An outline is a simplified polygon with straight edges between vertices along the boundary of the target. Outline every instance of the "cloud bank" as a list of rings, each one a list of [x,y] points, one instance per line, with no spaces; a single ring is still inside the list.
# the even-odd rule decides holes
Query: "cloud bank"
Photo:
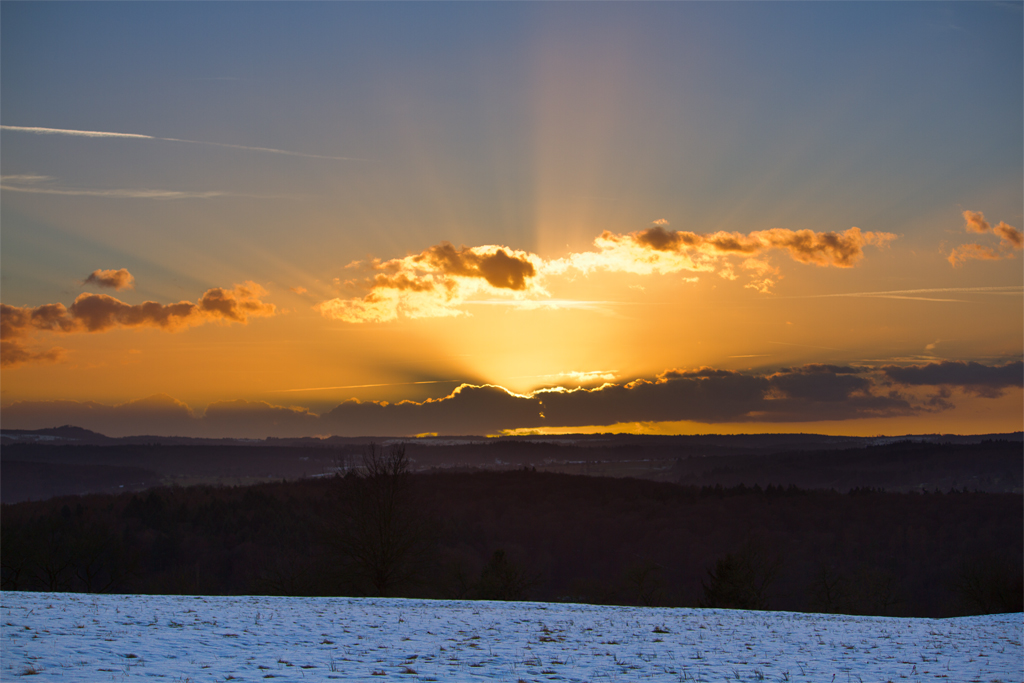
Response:
[[[11,367],[25,363],[59,360],[62,355],[57,348],[44,352],[33,352],[26,349],[25,342],[39,333],[95,333],[121,328],[152,327],[172,331],[213,321],[246,323],[250,317],[267,317],[275,314],[277,307],[260,299],[268,292],[255,282],[248,281],[231,289],[213,288],[206,291],[197,302],[183,301],[166,305],[151,301],[131,305],[105,294],[82,293],[68,308],[61,303],[46,304],[35,307],[18,307],[0,303],[0,366]],[[113,271],[96,271],[92,274],[114,272],[113,281],[125,281]]]
[[[855,226],[841,233],[804,230],[773,229],[748,233],[720,232],[706,234],[665,230],[666,221],[660,220],[648,230],[624,234],[604,232],[593,241],[597,250],[571,254],[560,259],[546,260],[537,255],[497,245],[456,248],[446,241],[413,255],[386,261],[355,262],[347,267],[369,271],[368,277],[345,280],[345,286],[369,291],[361,297],[336,298],[319,303],[315,308],[326,317],[351,323],[392,321],[402,317],[415,318],[464,315],[461,306],[477,294],[527,303],[547,298],[546,278],[572,271],[585,274],[598,270],[646,275],[662,275],[682,272],[716,273],[727,279],[737,279],[736,267],[751,278],[746,286],[767,294],[781,276],[780,269],[768,261],[771,251],[783,252],[799,263],[826,267],[851,268],[863,258],[865,245],[886,246],[896,235],[879,232],[864,232]]]
[[[160,395],[115,406],[69,401],[26,401],[4,407],[5,427],[38,428],[72,424],[115,436],[144,434],[258,438],[324,435],[363,436],[406,436],[431,432],[442,434],[496,434],[505,430],[612,425],[623,423],[690,421],[708,424],[755,422],[787,423],[897,417],[952,409],[953,390],[990,399],[1024,385],[1024,365],[1019,360],[992,367],[973,362],[948,361],[921,365],[870,367],[812,364],[765,373],[746,373],[710,368],[667,370],[653,377],[583,389],[545,388],[529,394],[516,394],[499,386],[463,384],[447,396],[420,402],[347,401],[319,416],[305,409],[242,400],[213,403],[201,416],[170,396]],[[934,387],[936,395],[919,395],[919,387]]]

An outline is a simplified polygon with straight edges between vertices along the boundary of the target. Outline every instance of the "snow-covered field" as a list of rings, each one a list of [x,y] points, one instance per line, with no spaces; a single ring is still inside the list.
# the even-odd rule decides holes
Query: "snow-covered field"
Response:
[[[937,620],[687,609],[610,607],[570,604],[429,601],[400,599],[133,596],[4,592],[2,598],[2,681],[35,674],[34,680],[126,680],[213,681],[261,679],[379,681],[388,676],[409,681],[802,681],[821,683],[929,681],[1023,681],[1022,614]]]

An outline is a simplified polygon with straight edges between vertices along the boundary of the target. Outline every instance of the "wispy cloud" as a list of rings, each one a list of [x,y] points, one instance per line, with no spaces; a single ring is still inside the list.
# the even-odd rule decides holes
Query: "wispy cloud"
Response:
[[[373,161],[365,158],[311,154],[273,148],[173,138],[130,133],[65,129],[0,125],[0,130],[4,130],[41,135],[56,135],[91,138],[119,138],[136,139],[193,144],[261,152],[305,158],[341,161]]]

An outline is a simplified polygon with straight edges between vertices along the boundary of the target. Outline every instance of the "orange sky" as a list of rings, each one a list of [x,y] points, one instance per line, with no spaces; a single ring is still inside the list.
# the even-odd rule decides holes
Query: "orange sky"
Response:
[[[363,6],[70,6],[61,13],[5,4],[2,11],[2,352],[0,400],[4,428],[38,428],[70,423],[111,434],[170,433],[221,436],[609,431],[679,433],[796,431],[854,435],[1006,432],[1024,429],[1024,316],[1021,32],[1019,6],[702,6],[684,4],[661,7],[406,7],[401,13]],[[403,39],[385,52],[367,37],[383,30]]]

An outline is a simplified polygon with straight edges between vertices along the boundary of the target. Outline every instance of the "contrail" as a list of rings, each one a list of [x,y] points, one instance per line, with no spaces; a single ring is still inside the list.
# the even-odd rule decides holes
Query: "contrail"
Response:
[[[881,298],[916,300],[942,302],[965,302],[964,300],[956,299],[916,296],[922,294],[947,293],[977,293],[1010,295],[1024,293],[1024,286],[994,286],[990,287],[963,287],[941,288],[929,288],[872,292],[841,293],[797,296],[783,297],[779,298],[823,298],[846,297]]]
[[[28,127],[5,125],[0,125],[0,130],[6,130],[43,135],[60,135],[91,138],[124,138],[174,142],[212,146],[262,152],[306,158],[342,161],[374,161],[369,159],[350,157],[309,154],[279,149],[212,142],[152,136],[140,134],[48,128],[42,127]]]
[[[321,387],[277,390],[278,393],[288,393],[314,391],[336,390],[343,389],[369,388],[426,384],[445,383],[462,383],[464,380],[434,380],[432,381],[421,381],[397,383],[391,383],[371,384]]]
[[[27,127],[4,125],[0,125],[0,129],[31,133],[35,134],[58,135],[63,135],[96,138],[126,138],[159,139],[148,135],[121,133],[92,131],[45,128],[43,127]]]
[[[52,188],[22,187],[0,184],[0,190],[39,194],[100,197],[121,199],[130,198],[153,199],[199,199],[229,196],[225,193],[217,191],[197,192],[141,189],[137,190],[124,189],[104,190],[84,190]]]

